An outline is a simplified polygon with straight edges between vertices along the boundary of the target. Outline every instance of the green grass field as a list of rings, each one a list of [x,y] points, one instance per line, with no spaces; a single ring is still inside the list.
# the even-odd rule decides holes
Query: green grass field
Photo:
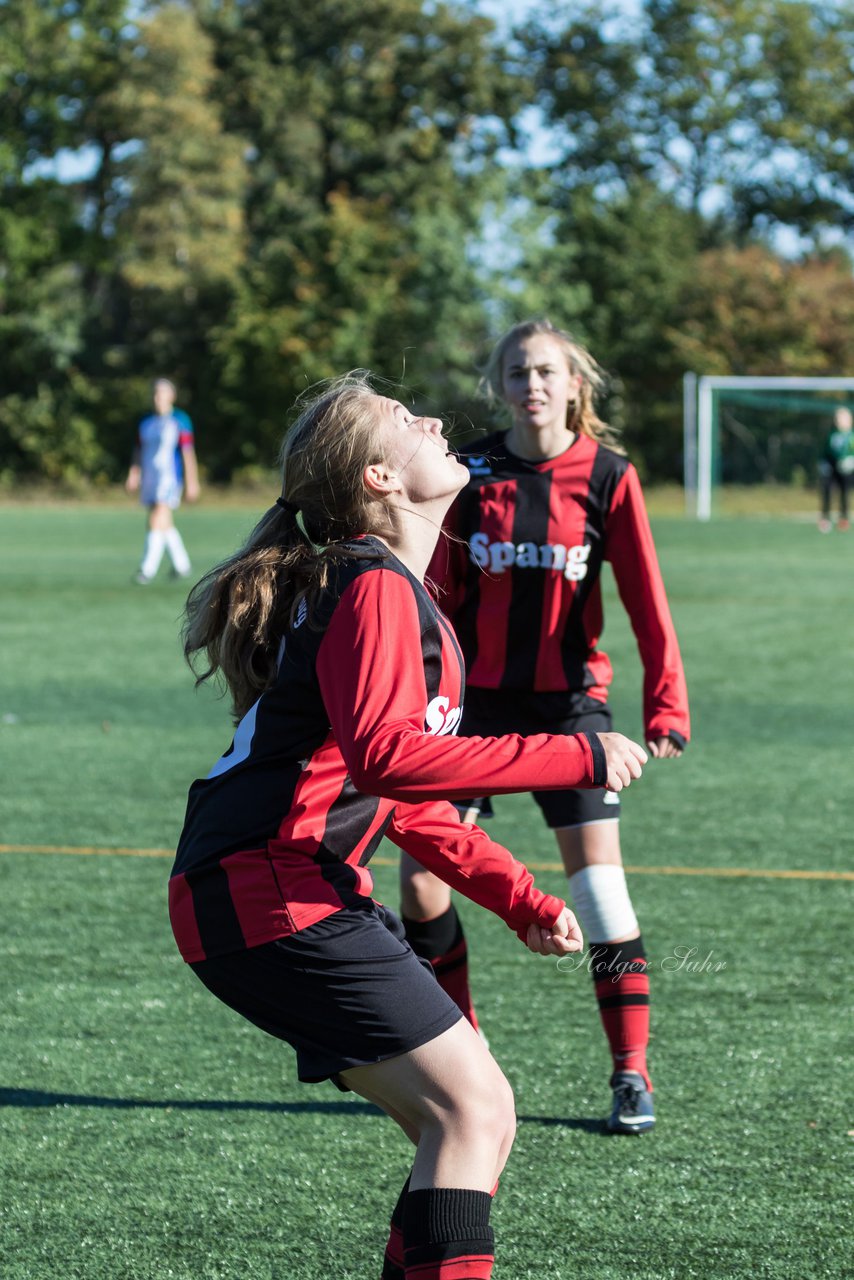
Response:
[[[654,526],[692,690],[694,742],[682,761],[651,764],[624,804],[623,843],[652,966],[658,1132],[640,1140],[604,1136],[609,1064],[588,977],[527,953],[501,922],[463,901],[478,1009],[493,1050],[516,1089],[520,1131],[495,1204],[496,1280],[559,1276],[593,1280],[819,1278],[854,1275],[846,1238],[853,1118],[850,1113],[850,990],[852,779],[854,535],[822,537],[804,520],[727,518],[704,527],[663,517]],[[213,1001],[179,961],[166,918],[166,881],[189,782],[209,767],[231,736],[226,706],[207,691],[195,693],[176,641],[184,588],[165,579],[144,590],[130,585],[141,547],[142,518],[131,506],[31,505],[0,507],[0,768],[0,884],[4,906],[2,1015],[0,1273],[5,1280],[366,1280],[377,1277],[388,1215],[409,1166],[408,1146],[389,1121],[357,1099],[297,1083],[291,1054]],[[562,892],[553,844],[528,796],[499,800],[492,832],[534,867],[544,889]],[[250,508],[204,506],[182,514],[181,525],[198,570],[235,547],[254,520]],[[620,676],[613,695],[618,728],[639,735],[639,668],[628,625],[609,583],[605,643]],[[397,902],[391,846],[378,857],[377,896]],[[687,948],[700,971],[673,967]]]

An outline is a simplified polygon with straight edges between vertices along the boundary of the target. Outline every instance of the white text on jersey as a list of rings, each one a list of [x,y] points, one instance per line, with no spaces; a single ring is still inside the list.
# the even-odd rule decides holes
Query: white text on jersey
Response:
[[[450,708],[450,699],[443,696],[436,696],[428,705],[425,715],[425,727],[428,734],[439,736],[456,733],[462,712],[460,707]]]
[[[561,573],[569,581],[577,582],[583,580],[587,573],[591,548],[589,544],[568,547],[563,544],[537,544],[530,542],[515,544],[508,542],[490,542],[487,533],[475,533],[469,541],[470,554],[475,563],[495,574],[502,574],[510,567],[550,569]]]

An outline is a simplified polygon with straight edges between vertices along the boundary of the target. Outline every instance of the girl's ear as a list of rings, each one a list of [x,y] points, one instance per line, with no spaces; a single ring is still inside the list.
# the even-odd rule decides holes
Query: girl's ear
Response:
[[[363,479],[365,486],[371,495],[383,496],[400,491],[401,487],[398,475],[384,463],[380,462],[368,465],[364,470]]]

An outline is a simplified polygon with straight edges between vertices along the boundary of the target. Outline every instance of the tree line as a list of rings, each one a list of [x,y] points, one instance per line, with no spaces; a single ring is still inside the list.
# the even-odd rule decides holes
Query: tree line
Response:
[[[642,0],[633,16],[607,6],[557,0],[512,31],[499,29],[472,4],[406,0],[232,0],[0,0],[0,481],[114,482],[124,469],[153,375],[172,377],[199,429],[201,459],[216,480],[247,477],[272,466],[293,398],[320,379],[355,367],[370,367],[467,432],[489,424],[488,408],[475,394],[478,368],[500,329],[530,315],[547,315],[585,341],[611,377],[605,414],[623,430],[632,456],[651,480],[679,478],[681,466],[681,380],[683,372],[840,374],[854,370],[854,283],[850,253],[854,201],[854,4],[796,0]]]

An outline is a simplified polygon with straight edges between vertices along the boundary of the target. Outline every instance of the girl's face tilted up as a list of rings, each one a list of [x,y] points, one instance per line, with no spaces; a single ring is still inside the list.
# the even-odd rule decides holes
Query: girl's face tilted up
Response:
[[[517,429],[537,431],[565,429],[567,421],[567,407],[577,399],[582,382],[581,376],[570,371],[565,354],[558,342],[547,334],[534,334],[511,344],[504,354],[502,365],[502,390]]]
[[[385,468],[385,481],[389,486],[386,492],[396,492],[411,505],[455,496],[468,482],[468,471],[449,448],[441,419],[417,416],[400,402],[384,397],[378,397],[386,459]]]

